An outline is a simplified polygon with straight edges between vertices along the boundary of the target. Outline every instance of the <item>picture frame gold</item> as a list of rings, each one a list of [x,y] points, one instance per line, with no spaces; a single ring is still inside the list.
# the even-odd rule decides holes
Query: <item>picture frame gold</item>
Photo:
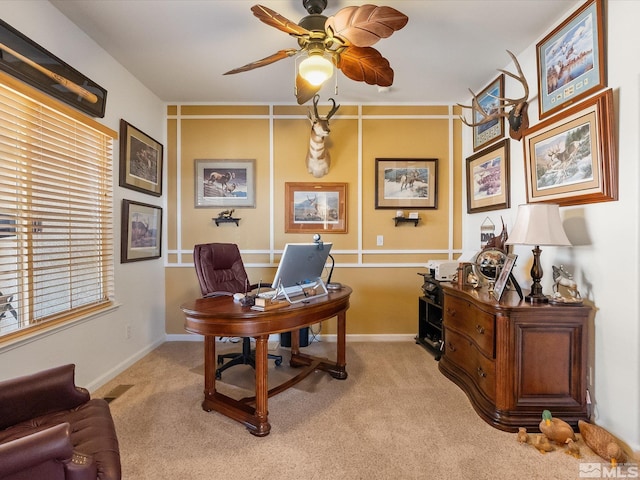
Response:
[[[163,145],[121,118],[120,125],[120,157],[119,186],[158,197],[162,195],[163,155]]]
[[[510,139],[505,139],[466,159],[466,167],[467,207],[467,213],[472,213],[509,208],[510,204]]]
[[[161,254],[162,234],[162,208],[154,205],[123,199],[122,204],[121,233],[121,263],[125,263],[159,258]]]
[[[579,8],[536,45],[539,118],[544,119],[566,107],[606,86],[606,66],[605,43],[604,0],[589,0]]]
[[[438,160],[433,158],[419,159],[406,159],[376,158],[375,181],[375,209],[437,209],[437,199],[438,183],[437,168]]]
[[[322,183],[300,182],[285,182],[285,233],[347,233],[348,226],[347,219],[347,183]]]
[[[527,203],[551,202],[565,206],[618,200],[618,164],[615,146],[613,93],[610,88],[603,92],[548,119],[528,129],[523,138],[527,195]]]

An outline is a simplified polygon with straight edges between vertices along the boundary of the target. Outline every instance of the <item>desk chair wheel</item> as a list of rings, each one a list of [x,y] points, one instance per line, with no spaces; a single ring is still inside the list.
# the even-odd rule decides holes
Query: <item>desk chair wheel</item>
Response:
[[[282,363],[282,357],[281,357],[277,359],[276,359],[274,363],[275,363],[275,366],[280,366]]]

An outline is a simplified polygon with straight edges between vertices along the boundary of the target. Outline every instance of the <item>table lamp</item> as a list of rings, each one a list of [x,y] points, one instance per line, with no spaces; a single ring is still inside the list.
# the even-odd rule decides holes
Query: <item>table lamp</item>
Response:
[[[540,259],[541,250],[539,245],[554,246],[567,246],[571,244],[565,233],[559,213],[559,205],[542,203],[519,205],[517,213],[516,222],[505,244],[533,245],[533,264],[530,271],[533,282],[530,293],[524,298],[531,303],[543,303],[548,301],[548,297],[542,293],[541,279],[543,275]]]

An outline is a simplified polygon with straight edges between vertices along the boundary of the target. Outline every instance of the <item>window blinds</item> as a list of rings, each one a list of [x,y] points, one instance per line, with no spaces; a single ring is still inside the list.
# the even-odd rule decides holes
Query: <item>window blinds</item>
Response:
[[[36,100],[0,83],[0,340],[50,323],[73,319],[89,311],[110,305],[114,290],[112,167],[112,135],[105,129],[92,128],[90,119],[83,123],[81,115],[69,116],[51,105],[58,105],[52,100]]]

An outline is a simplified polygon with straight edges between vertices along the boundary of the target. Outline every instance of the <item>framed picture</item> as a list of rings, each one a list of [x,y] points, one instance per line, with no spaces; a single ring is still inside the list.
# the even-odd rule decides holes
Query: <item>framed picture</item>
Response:
[[[120,127],[120,169],[119,182],[120,186],[158,197],[162,195],[163,146],[158,142],[130,124],[121,118]]]
[[[604,36],[604,0],[589,0],[540,42],[537,45],[538,91],[539,117],[543,119],[584,97],[606,86],[606,65]]]
[[[317,232],[336,233],[347,233],[347,183],[298,183],[286,182],[285,187],[285,233]]]
[[[507,284],[510,275],[514,267],[517,255],[513,254],[508,254],[502,267],[499,275],[495,283],[493,291],[493,297],[499,302]]]
[[[477,96],[477,101],[478,105],[483,111],[489,115],[499,112],[503,109],[499,98],[504,98],[504,75],[502,74],[480,92]],[[473,127],[473,150],[475,152],[490,144],[496,140],[503,137],[505,133],[504,126],[504,117],[499,117],[484,124]],[[473,109],[473,119],[472,123],[480,122],[483,118],[482,114]]]
[[[242,207],[255,208],[255,160],[197,160],[195,162],[195,207]]]
[[[470,157],[466,159],[467,199],[467,213],[473,213],[485,211],[509,208],[510,204],[510,143],[508,138]]]
[[[523,138],[523,142],[528,203],[539,202],[552,202],[564,206],[618,200],[618,171],[614,131],[613,92],[609,89],[527,130]]]
[[[162,210],[160,207],[132,201],[124,199],[122,205],[121,242],[121,263],[153,259],[161,257],[162,215]]]
[[[375,182],[375,209],[381,209],[437,209],[437,159],[382,159],[376,159]]]

